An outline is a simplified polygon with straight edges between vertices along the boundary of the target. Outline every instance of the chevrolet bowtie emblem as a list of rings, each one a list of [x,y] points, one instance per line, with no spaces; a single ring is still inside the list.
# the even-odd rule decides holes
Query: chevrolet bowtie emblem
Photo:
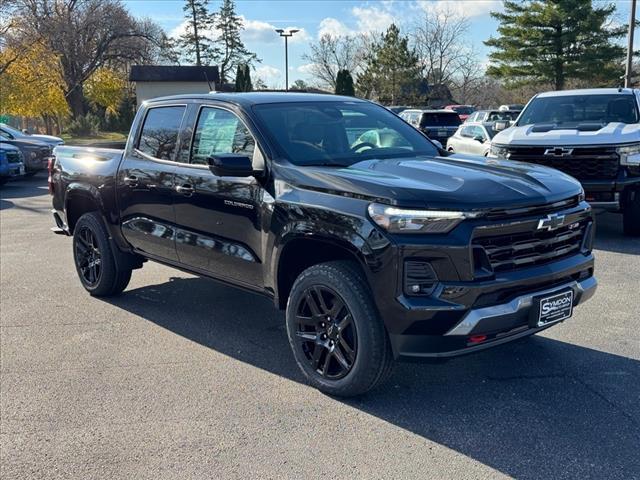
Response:
[[[545,150],[544,155],[547,156],[561,157],[570,156],[573,152],[573,148],[555,147],[554,148],[550,148]]]
[[[557,214],[551,214],[546,217],[539,220],[537,228],[539,230],[544,230],[551,231],[559,228],[564,225],[565,221],[565,216]]]

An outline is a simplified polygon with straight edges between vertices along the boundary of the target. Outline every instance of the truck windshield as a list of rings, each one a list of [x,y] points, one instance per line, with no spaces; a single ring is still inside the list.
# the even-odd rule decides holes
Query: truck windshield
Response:
[[[254,109],[259,121],[281,155],[297,165],[332,165],[347,166],[368,158],[391,158],[420,155],[438,155],[438,150],[425,136],[383,107],[363,102],[326,102],[293,102],[256,105]]]
[[[638,113],[633,95],[623,94],[603,94],[599,95],[572,95],[552,97],[540,97],[533,99],[522,113],[517,123],[518,126],[545,123],[549,123],[569,127],[574,127],[584,123],[596,123],[607,124],[611,122],[618,122],[628,124],[638,123]]]

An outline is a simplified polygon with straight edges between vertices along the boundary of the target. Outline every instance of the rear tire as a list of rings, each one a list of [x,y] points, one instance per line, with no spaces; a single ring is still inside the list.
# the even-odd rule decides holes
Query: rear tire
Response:
[[[385,381],[392,371],[393,357],[387,333],[378,313],[363,275],[352,262],[337,261],[312,266],[301,273],[294,283],[287,305],[286,324],[289,341],[297,364],[311,385],[330,395],[348,397],[363,394]]]
[[[624,207],[623,214],[623,230],[625,235],[635,237],[640,236],[640,190],[630,192],[628,201]]]
[[[121,293],[129,283],[132,271],[131,266],[122,260],[120,256],[115,252],[108,235],[106,228],[100,215],[96,212],[90,212],[81,216],[74,229],[73,244],[74,259],[78,275],[83,286],[92,296],[112,296]]]

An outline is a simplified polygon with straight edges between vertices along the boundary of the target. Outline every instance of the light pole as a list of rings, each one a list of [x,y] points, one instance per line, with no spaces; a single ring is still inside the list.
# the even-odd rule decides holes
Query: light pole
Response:
[[[635,20],[636,4],[636,0],[632,0],[630,7],[630,12],[628,32],[627,59],[626,63],[625,86],[628,88],[632,86],[632,79],[633,71],[632,73],[633,52],[634,34]]]
[[[276,29],[275,31],[282,37],[284,37],[285,43],[285,91],[289,92],[288,91],[288,38],[292,36],[300,30],[296,29],[293,29],[286,31],[282,29]]]

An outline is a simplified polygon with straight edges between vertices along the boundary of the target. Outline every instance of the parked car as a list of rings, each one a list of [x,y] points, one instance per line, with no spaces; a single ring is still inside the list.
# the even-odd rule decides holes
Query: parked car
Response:
[[[504,104],[506,105],[502,105],[499,107],[499,111],[515,111],[519,112],[523,110],[525,106],[521,104]]]
[[[448,139],[446,147],[448,152],[462,153],[488,156],[490,149],[491,140],[497,132],[495,122],[481,123],[467,123],[461,125],[452,137]]]
[[[622,213],[624,233],[640,237],[640,90],[604,88],[596,89],[557,91],[542,93],[532,98],[513,127],[496,135],[492,144],[492,155],[499,158],[505,158],[550,166],[573,176],[581,182],[586,192],[587,198],[594,206]]]
[[[0,130],[8,139],[27,140],[27,141],[34,140],[48,144],[52,148],[64,144],[64,140],[61,138],[49,135],[31,134],[25,131],[21,131],[10,126],[4,123],[0,123]]]
[[[448,156],[425,136],[380,105],[355,98],[301,93],[188,94],[149,100],[137,112],[125,151],[58,146],[50,174],[56,232],[73,236],[73,256],[81,284],[93,296],[109,296],[125,290],[133,270],[152,260],[267,296],[286,313],[286,330],[296,363],[311,384],[332,395],[359,395],[387,378],[394,359],[449,358],[495,346],[537,333],[570,317],[574,307],[592,296],[596,287],[592,250],[593,218],[579,183],[568,175],[540,166],[481,158]]]
[[[515,122],[521,112],[513,110],[480,110],[473,113],[467,118],[466,122],[473,123],[482,122],[480,123],[491,122],[505,122],[502,128],[506,128]]]
[[[431,139],[436,141],[443,146],[446,145],[448,138],[454,134],[461,122],[460,118],[456,112],[450,110],[416,109],[409,109],[401,112],[400,117],[426,135]]]
[[[1,185],[14,178],[24,175],[25,169],[21,153],[19,149],[11,145],[3,143],[0,143],[0,185]]]
[[[47,168],[47,164],[52,152],[52,148],[47,144],[37,140],[18,139],[5,134],[4,131],[0,131],[0,143],[12,145],[20,149],[22,153],[27,175],[33,175]]]
[[[447,110],[452,110],[456,112],[460,118],[463,123],[475,110],[475,107],[468,105],[448,105],[443,108]]]
[[[399,115],[401,113],[406,110],[412,108],[408,106],[389,106],[385,108],[389,109],[392,112]]]

